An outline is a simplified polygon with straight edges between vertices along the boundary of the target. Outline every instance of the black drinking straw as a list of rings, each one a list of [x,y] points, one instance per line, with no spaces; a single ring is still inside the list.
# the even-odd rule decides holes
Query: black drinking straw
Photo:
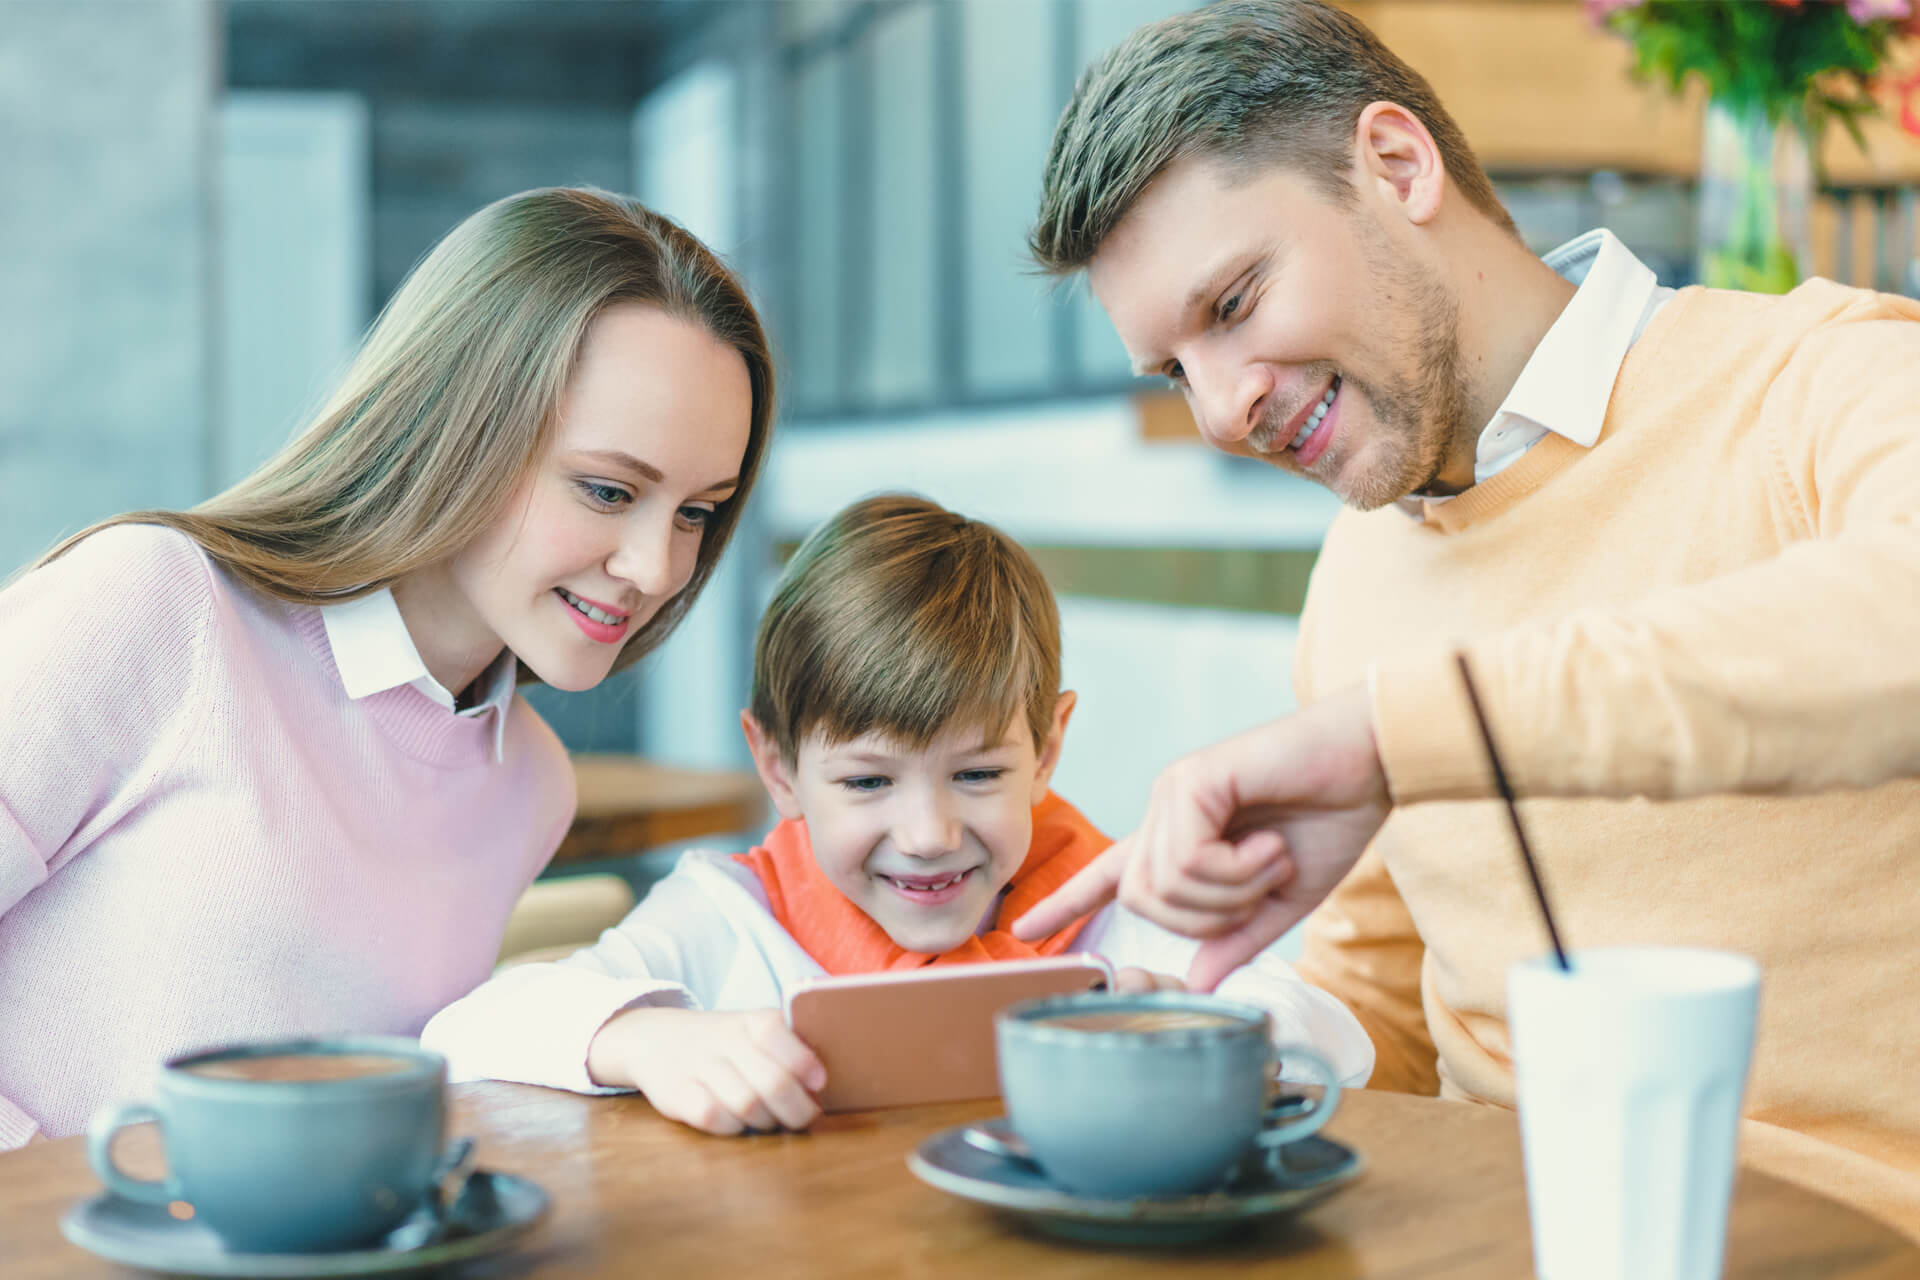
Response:
[[[1458,653],[1456,657],[1467,694],[1491,764],[1497,788],[1505,804],[1524,863],[1546,925],[1558,967],[1563,972],[1570,972],[1570,964],[1563,948],[1551,909],[1517,809],[1516,801],[1498,752],[1464,653]]]

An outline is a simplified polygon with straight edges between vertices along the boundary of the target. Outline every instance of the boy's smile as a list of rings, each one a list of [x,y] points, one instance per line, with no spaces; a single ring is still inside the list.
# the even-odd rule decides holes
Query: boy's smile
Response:
[[[802,743],[794,771],[796,788],[817,862],[836,888],[908,950],[936,955],[964,943],[992,913],[998,895],[1023,864],[1031,840],[1036,754],[1023,721],[1014,721],[998,742],[985,742],[979,730],[945,734],[924,749],[913,749],[876,734],[829,746],[817,737]]]
[[[1026,861],[1033,834],[1032,809],[1045,795],[1073,698],[1062,694],[1048,741],[1037,749],[1025,717],[1016,715],[992,741],[977,727],[948,730],[924,747],[912,747],[878,731],[832,744],[817,732],[801,741],[795,760],[786,762],[749,716],[744,718],[757,763],[783,818],[804,820],[815,860],[834,887],[905,949],[924,954],[946,953],[996,921],[999,897]]]

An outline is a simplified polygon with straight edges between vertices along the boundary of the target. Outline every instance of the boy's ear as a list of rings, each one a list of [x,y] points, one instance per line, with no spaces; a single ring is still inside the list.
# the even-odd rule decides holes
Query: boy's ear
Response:
[[[771,735],[767,734],[750,712],[742,710],[741,725],[757,771],[777,811],[783,819],[800,820],[803,816],[796,792],[791,768]]]
[[[1045,742],[1040,744],[1037,767],[1035,771],[1031,803],[1037,805],[1044,796],[1059,759],[1067,723],[1077,701],[1077,695],[1072,691],[1063,691],[1057,697],[1052,720]]]

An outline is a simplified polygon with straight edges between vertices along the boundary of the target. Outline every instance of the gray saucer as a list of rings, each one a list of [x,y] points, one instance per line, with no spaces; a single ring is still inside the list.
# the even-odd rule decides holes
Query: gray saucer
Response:
[[[1168,1245],[1213,1238],[1274,1216],[1297,1211],[1330,1195],[1361,1175],[1365,1163],[1355,1150],[1317,1135],[1280,1147],[1269,1162],[1249,1168],[1220,1190],[1187,1196],[1104,1199],[1081,1196],[1052,1184],[1034,1164],[983,1149],[965,1138],[969,1126],[959,1126],[932,1136],[907,1158],[910,1171],[939,1190],[1016,1214],[1026,1226],[1051,1235],[1082,1242],[1125,1245]]]
[[[255,1277],[264,1280],[317,1280],[324,1277],[354,1277],[396,1274],[449,1263],[497,1251],[534,1225],[548,1211],[548,1196],[539,1186],[516,1175],[476,1172],[470,1182],[490,1187],[492,1195],[474,1198],[482,1207],[459,1236],[418,1248],[379,1247],[345,1252],[306,1254],[230,1253],[205,1225],[173,1218],[165,1206],[139,1203],[105,1193],[77,1203],[60,1221],[67,1240],[108,1260],[148,1270],[195,1277]]]

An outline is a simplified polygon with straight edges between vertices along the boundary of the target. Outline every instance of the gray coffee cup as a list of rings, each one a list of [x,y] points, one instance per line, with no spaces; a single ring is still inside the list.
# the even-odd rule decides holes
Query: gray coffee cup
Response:
[[[375,1245],[415,1209],[434,1181],[445,1145],[445,1060],[412,1040],[390,1037],[350,1037],[253,1044],[195,1053],[169,1060],[159,1070],[154,1101],[120,1103],[97,1112],[88,1131],[89,1160],[106,1186],[121,1197],[150,1203],[189,1202],[195,1216],[235,1251],[267,1253],[347,1250]],[[169,1169],[163,1180],[133,1179],[115,1166],[110,1146],[121,1127],[147,1121],[158,1122]]]
[[[1222,1184],[1256,1148],[1273,1148],[1309,1136],[1327,1123],[1341,1093],[1333,1067],[1309,1048],[1273,1047],[1265,1009],[1198,993],[1161,992],[1139,995],[1080,994],[1027,1001],[1004,1010],[995,1020],[1000,1080],[1010,1125],[1051,1180],[1077,1193],[1104,1198],[1181,1195],[1210,1190]],[[1269,1072],[1281,1052],[1291,1074],[1307,1074],[1324,1092],[1303,1111],[1290,1112],[1284,1123],[1266,1123]]]

